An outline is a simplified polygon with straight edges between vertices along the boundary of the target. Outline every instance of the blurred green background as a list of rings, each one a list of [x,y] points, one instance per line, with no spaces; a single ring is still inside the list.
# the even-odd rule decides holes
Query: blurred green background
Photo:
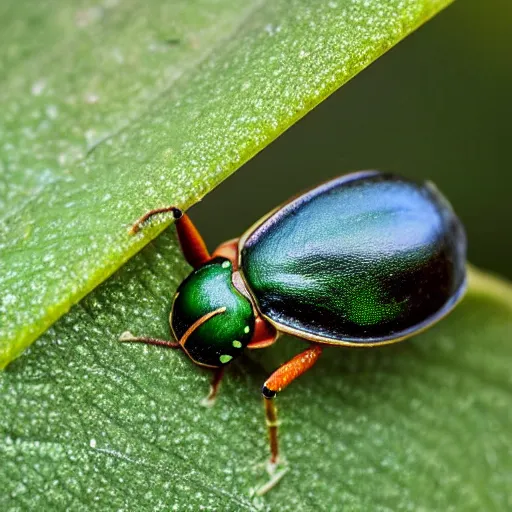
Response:
[[[353,170],[373,168],[392,171],[414,178],[433,180],[450,200],[466,226],[469,240],[469,258],[475,264],[512,278],[512,199],[511,151],[512,95],[512,0],[459,0],[375,63],[318,107],[209,195],[191,213],[212,249],[221,241],[238,236],[263,214],[296,193],[337,175]]]

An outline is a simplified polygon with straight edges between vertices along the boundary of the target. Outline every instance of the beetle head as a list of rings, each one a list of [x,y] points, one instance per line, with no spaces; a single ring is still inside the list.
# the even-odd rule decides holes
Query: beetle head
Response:
[[[232,281],[233,269],[230,260],[219,257],[211,260],[190,274],[179,287],[175,296],[170,316],[170,323],[173,334],[189,357],[198,365],[216,368],[226,365],[242,353],[243,349],[250,341],[254,331],[255,318],[250,301],[235,288]]]

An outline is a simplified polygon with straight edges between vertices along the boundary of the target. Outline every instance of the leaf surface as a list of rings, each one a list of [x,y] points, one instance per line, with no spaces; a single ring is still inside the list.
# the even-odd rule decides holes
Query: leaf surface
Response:
[[[424,334],[397,345],[362,350],[328,347],[315,367],[277,397],[281,426],[281,447],[291,469],[278,486],[262,498],[252,495],[255,488],[266,481],[262,464],[268,453],[260,386],[272,370],[305,346],[301,341],[283,336],[274,348],[250,353],[233,364],[223,383],[217,403],[210,410],[199,404],[208,391],[209,373],[193,365],[182,352],[116,341],[123,331],[169,338],[168,316],[172,294],[187,271],[172,233],[167,231],[77,305],[0,375],[0,510],[124,510],[279,510],[283,511],[336,510],[414,511],[441,510],[506,510],[510,508],[512,432],[512,286],[472,270],[468,294],[452,314]]]
[[[167,221],[135,238],[127,236],[127,226],[147,210],[172,203],[186,209],[331,93],[450,2],[450,0],[292,0],[287,2],[224,0],[149,2],[106,0],[93,6],[87,2],[15,1],[3,1],[0,10],[4,28],[0,36],[0,106],[3,115],[0,124],[0,212],[0,368],[6,365],[74,304],[102,282],[163,229]]]

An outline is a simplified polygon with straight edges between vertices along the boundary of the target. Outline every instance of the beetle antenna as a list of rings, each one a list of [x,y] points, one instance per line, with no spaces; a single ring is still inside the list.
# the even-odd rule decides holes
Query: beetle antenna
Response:
[[[131,332],[127,331],[119,336],[119,341],[124,342],[136,342],[143,343],[151,345],[160,346],[164,346],[168,348],[180,348],[179,342],[177,342],[148,337],[138,337],[134,336]]]
[[[225,306],[208,313],[200,318],[191,325],[180,339],[179,341],[173,341],[165,340],[149,337],[140,337],[134,336],[130,331],[126,331],[119,336],[119,341],[124,342],[135,342],[175,349],[182,348],[189,337],[194,331],[215,315],[223,313],[227,310]]]
[[[183,348],[187,340],[193,332],[207,321],[214,316],[225,312],[227,308],[226,307],[222,307],[218,309],[210,312],[206,314],[193,323],[186,331],[180,339],[178,343]]]
[[[138,219],[131,227],[129,231],[129,235],[133,235],[137,233],[145,222],[152,217],[158,214],[170,212],[174,213],[173,214],[173,218],[176,220],[180,219],[183,215],[183,211],[175,206],[171,206],[167,207],[154,209],[148,212]]]

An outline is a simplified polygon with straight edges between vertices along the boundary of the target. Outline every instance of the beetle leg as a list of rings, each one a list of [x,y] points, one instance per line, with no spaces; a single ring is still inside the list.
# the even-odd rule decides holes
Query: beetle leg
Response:
[[[176,228],[181,248],[187,262],[194,268],[198,268],[211,259],[205,243],[199,232],[187,214],[177,207],[171,206],[170,207],[160,208],[149,211],[135,222],[130,229],[130,234],[135,234],[140,230],[143,224],[155,215],[163,213],[172,212],[173,216],[176,221]]]
[[[315,344],[296,356],[276,370],[265,382],[262,388],[262,392],[264,399],[265,412],[270,444],[270,450],[271,454],[270,463],[274,465],[277,463],[279,454],[277,430],[278,428],[277,411],[273,400],[277,393],[286,387],[294,380],[311,368],[318,359],[322,351],[322,345]]]
[[[250,342],[247,346],[248,349],[258,349],[265,348],[272,345],[277,341],[279,334],[275,328],[268,322],[262,318],[258,316],[255,321],[254,333]]]
[[[256,491],[256,494],[260,496],[266,493],[278,483],[288,470],[287,465],[279,462],[278,429],[279,423],[274,398],[277,392],[281,391],[294,380],[311,368],[318,359],[322,351],[322,346],[314,344],[310,347],[284,364],[271,375],[264,384],[262,390],[264,401],[265,413],[268,430],[271,456],[267,466],[267,470],[270,475],[270,480]]]
[[[147,337],[139,337],[133,336],[128,330],[119,336],[119,341],[124,342],[135,342],[175,349],[181,348],[180,342],[176,341],[171,341]],[[201,405],[207,407],[211,407],[214,405],[218,392],[224,373],[225,366],[213,370],[213,376],[211,381],[209,394],[201,401]]]
[[[213,377],[210,386],[210,391],[207,397],[200,401],[202,406],[208,407],[212,407],[215,403],[218,392],[224,373],[224,367],[221,367],[213,370]]]

